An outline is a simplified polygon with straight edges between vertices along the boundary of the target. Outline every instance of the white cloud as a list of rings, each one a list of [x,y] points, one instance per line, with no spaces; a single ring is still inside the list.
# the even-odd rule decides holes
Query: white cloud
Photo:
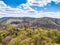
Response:
[[[51,1],[60,2],[60,0],[53,0]]]
[[[56,3],[60,2],[60,0],[35,0],[31,1],[33,0],[28,0],[28,4],[31,5],[39,6],[43,6],[46,5],[52,1],[56,2]]]
[[[38,12],[28,6],[27,4],[23,4],[16,8],[12,8],[6,5],[5,5],[3,1],[0,1],[1,2],[0,5],[0,17],[4,17],[4,16],[8,17],[11,16],[16,17],[20,17],[27,16],[25,17],[32,15],[32,11],[33,13],[33,15]],[[23,7],[25,9],[20,9]]]
[[[55,17],[55,18],[60,18],[60,12],[43,12],[43,11],[40,11],[40,12],[37,11],[33,9],[31,7],[29,7],[30,5],[37,5],[37,6],[42,6],[45,5],[50,2],[51,0],[44,0],[44,1],[43,0],[33,0],[33,1],[32,0],[28,0],[28,3],[25,4],[21,4],[20,6],[17,7],[17,8],[12,8],[6,5],[3,1],[0,1],[0,19],[1,17],[36,17],[36,18],[39,18],[39,17]],[[59,1],[55,0],[56,1],[59,2]],[[53,0],[54,1],[54,0]],[[41,2],[42,1],[42,2]],[[43,3],[42,3],[43,2]]]
[[[56,18],[60,18],[60,12],[42,12],[40,13],[39,14],[39,15],[43,15],[43,17],[51,17]]]

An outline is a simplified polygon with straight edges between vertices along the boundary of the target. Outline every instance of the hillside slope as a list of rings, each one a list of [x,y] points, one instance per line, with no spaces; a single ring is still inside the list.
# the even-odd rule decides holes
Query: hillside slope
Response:
[[[39,27],[50,28],[54,29],[55,28],[60,29],[60,19],[52,18],[45,17],[41,18],[36,18],[24,17],[19,18],[21,17],[6,17],[1,19],[0,20],[0,28],[3,24],[4,26],[13,25],[20,25],[21,27],[25,27],[23,26],[27,27],[31,27],[38,28]]]

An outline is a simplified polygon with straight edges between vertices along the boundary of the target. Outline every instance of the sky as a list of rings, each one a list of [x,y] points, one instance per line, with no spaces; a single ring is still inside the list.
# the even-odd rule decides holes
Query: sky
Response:
[[[33,17],[38,18],[43,17],[47,17],[60,18],[60,0],[0,0],[0,18],[5,17]]]

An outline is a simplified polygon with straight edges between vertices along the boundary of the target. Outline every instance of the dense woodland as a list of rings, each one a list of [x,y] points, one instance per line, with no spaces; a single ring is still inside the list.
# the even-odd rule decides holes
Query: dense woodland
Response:
[[[23,28],[19,29],[19,27],[17,30],[17,28],[13,26],[9,26],[5,29],[7,30],[0,30],[0,45],[55,45],[60,43],[60,30],[55,29],[51,29],[41,28],[34,28],[36,29],[32,28]]]
[[[34,22],[35,21],[27,22],[27,21],[24,21],[22,22],[20,19],[19,21],[12,21],[10,20],[0,23],[0,45],[60,45],[60,28],[58,27],[58,28],[56,28],[54,26],[57,26],[56,23],[53,22],[51,22],[51,20],[50,21],[48,21],[48,23],[47,22],[46,19],[44,19],[45,20],[45,22],[41,21],[41,23],[37,21]],[[41,24],[44,24],[43,26],[40,26]],[[44,25],[47,24],[45,28]],[[48,24],[50,27],[47,26]],[[21,21],[20,23],[19,21]],[[53,24],[54,26],[52,26]],[[8,22],[9,22],[9,23]],[[43,23],[42,22],[43,22]],[[50,25],[51,25],[51,26]],[[53,28],[54,27],[54,28]]]

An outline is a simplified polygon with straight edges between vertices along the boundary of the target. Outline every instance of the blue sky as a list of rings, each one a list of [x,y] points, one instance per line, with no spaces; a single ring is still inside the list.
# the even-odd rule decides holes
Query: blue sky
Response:
[[[35,5],[37,6],[30,6],[30,7],[38,11],[44,10],[42,11],[46,12],[44,11],[49,12],[59,12],[60,10],[60,3],[59,1],[56,5],[56,2],[52,1],[51,2],[44,6],[43,7],[39,6]],[[36,8],[37,8],[38,9],[36,9]]]
[[[3,0],[5,4],[6,3],[8,6],[15,7],[20,6],[18,5],[25,3],[23,4],[27,3],[27,0]]]
[[[43,17],[47,17],[60,18],[60,0],[0,0],[0,17],[34,17],[38,18]]]

